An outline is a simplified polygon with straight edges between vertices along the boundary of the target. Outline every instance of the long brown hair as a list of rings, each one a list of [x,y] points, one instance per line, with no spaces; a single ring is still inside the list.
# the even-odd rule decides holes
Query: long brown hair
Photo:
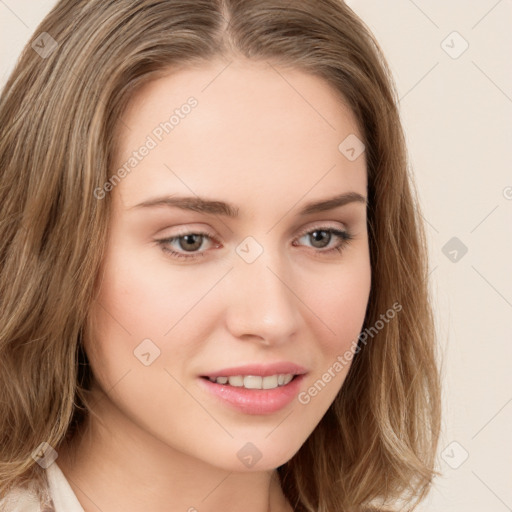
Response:
[[[340,0],[61,0],[41,23],[24,50],[0,97],[0,392],[0,497],[15,485],[44,480],[44,472],[30,455],[43,440],[56,448],[65,437],[77,434],[88,411],[87,394],[91,373],[82,345],[88,312],[94,298],[110,217],[110,197],[98,200],[94,192],[111,177],[116,128],[135,89],[175,67],[202,63],[219,56],[232,59],[238,56],[297,68],[328,81],[352,110],[360,124],[366,150],[368,181],[368,224],[373,283],[363,329],[371,333],[371,340],[362,337],[342,390],[308,439],[290,461],[277,468],[283,490],[295,510],[307,512],[362,511],[374,506],[389,506],[400,499],[411,509],[426,496],[435,473],[435,457],[440,425],[440,391],[432,313],[429,299],[426,243],[416,195],[412,184],[394,84],[380,48],[363,22]],[[397,302],[402,308],[392,321],[382,323],[382,314]]]

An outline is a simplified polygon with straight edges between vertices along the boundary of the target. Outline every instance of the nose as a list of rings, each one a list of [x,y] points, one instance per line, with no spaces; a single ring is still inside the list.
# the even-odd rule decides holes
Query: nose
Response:
[[[270,345],[281,344],[287,341],[297,332],[301,318],[299,308],[301,302],[294,293],[293,279],[283,264],[279,262],[279,257],[270,258],[265,251],[257,260],[249,264],[242,260],[237,261],[233,270],[228,277],[226,301],[226,320],[227,328],[233,336],[242,339],[251,339],[258,340],[261,344]]]

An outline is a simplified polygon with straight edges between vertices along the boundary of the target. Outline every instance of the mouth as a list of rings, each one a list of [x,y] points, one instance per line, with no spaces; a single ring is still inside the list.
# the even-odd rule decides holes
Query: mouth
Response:
[[[223,376],[212,377],[208,376],[201,376],[201,378],[208,380],[215,384],[248,389],[253,390],[269,390],[288,385],[292,381],[300,376],[299,374],[276,374],[267,376],[247,375]]]
[[[299,393],[306,375],[307,374],[278,374],[262,376],[249,375],[211,376],[202,376],[198,379],[201,387],[207,394],[212,396],[221,404],[237,410],[245,414],[254,415],[267,415],[275,413],[290,405]]]

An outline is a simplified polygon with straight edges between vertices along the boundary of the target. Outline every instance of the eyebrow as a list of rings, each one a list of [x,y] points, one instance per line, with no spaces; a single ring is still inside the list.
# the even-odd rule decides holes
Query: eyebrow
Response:
[[[130,208],[144,208],[168,206],[203,213],[217,215],[221,215],[232,218],[238,217],[239,212],[239,208],[232,204],[217,200],[211,200],[197,196],[181,196],[169,195],[146,200]],[[326,211],[352,203],[356,202],[366,204],[367,199],[359,193],[353,192],[348,192],[329,198],[308,203],[299,211],[299,215],[303,216],[315,213]]]

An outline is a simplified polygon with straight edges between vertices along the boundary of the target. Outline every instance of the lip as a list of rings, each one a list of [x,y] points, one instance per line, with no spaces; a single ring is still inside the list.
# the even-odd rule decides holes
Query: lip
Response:
[[[295,376],[288,384],[272,389],[246,389],[242,387],[238,387],[211,382],[208,378],[200,377],[198,380],[201,387],[207,392],[212,394],[224,404],[243,413],[253,415],[267,415],[279,411],[291,403],[298,394],[305,375],[301,374]],[[236,373],[235,375],[255,375],[255,373]],[[275,373],[294,373],[289,371],[283,372],[279,371]],[[261,366],[259,371],[264,371]],[[247,367],[243,367],[245,372]],[[271,372],[270,375],[275,374]]]
[[[260,364],[251,364],[217,370],[201,376],[204,377],[212,377],[214,378],[223,376],[227,377],[240,375],[245,376],[251,375],[264,377],[279,374],[283,374],[304,375],[307,371],[305,368],[297,364],[289,362],[278,362],[264,365]]]

